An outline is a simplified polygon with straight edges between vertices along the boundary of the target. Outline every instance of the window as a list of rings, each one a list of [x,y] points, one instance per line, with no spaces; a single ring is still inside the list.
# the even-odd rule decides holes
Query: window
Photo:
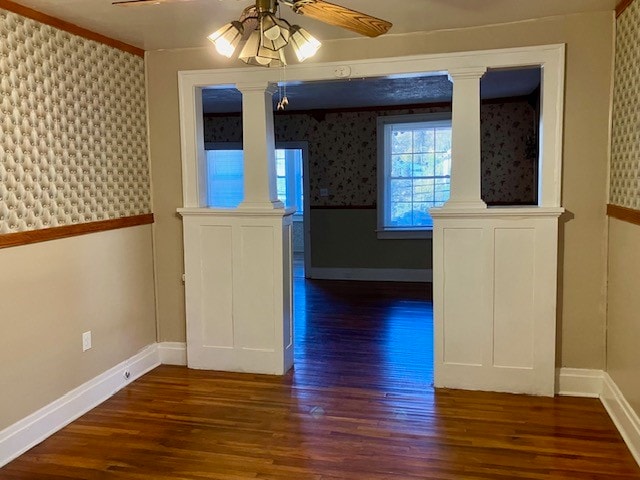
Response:
[[[451,114],[412,115],[378,118],[379,160],[379,201],[378,211],[379,223],[378,229],[380,238],[398,238],[416,236],[423,236],[433,228],[433,222],[428,209],[441,206],[448,200],[450,193],[451,149]]]
[[[207,204],[211,207],[236,208],[242,201],[244,197],[244,162],[242,146],[238,144],[209,144],[205,144],[206,152],[207,178]],[[275,151],[278,198],[288,207],[296,207],[295,215],[302,216],[303,212],[303,150],[299,148],[280,148]]]
[[[206,151],[207,167],[207,202],[208,206],[216,207],[235,208],[240,204],[244,197],[243,160],[243,151],[236,149],[214,149]]]

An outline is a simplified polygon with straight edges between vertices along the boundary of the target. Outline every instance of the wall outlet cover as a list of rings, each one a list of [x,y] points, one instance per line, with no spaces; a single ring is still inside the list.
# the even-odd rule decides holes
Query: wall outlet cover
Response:
[[[83,352],[88,350],[92,348],[92,340],[91,331],[87,331],[89,332],[84,332],[82,335],[82,344]]]

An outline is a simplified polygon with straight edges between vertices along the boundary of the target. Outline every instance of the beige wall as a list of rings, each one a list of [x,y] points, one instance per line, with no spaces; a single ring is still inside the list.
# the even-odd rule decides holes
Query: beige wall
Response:
[[[69,391],[130,357],[147,345],[155,342],[155,317],[150,226],[140,226],[0,250],[0,263],[2,270],[0,277],[0,304],[2,308],[0,324],[0,383],[2,390],[0,397],[0,430],[64,395]],[[92,330],[93,348],[82,353],[82,332]]]
[[[640,226],[611,218],[609,222],[608,293],[607,370],[637,414],[640,414],[640,247]],[[637,69],[640,64],[640,50],[637,45],[640,37],[637,27],[640,20],[640,2],[636,1],[618,18],[616,38],[616,63],[613,113],[610,203],[640,210],[640,185],[637,180],[637,173],[640,168],[640,138],[638,134],[637,113],[640,106],[640,79],[637,74]]]
[[[4,234],[146,214],[151,210],[146,128],[144,59],[3,10],[0,16],[0,33],[5,51],[0,59],[3,115],[0,130],[0,234]],[[151,226],[143,226],[0,250],[0,430],[28,415],[135,354],[141,348],[155,341],[155,309]],[[94,348],[82,353],[82,333],[91,330]]]
[[[605,360],[605,209],[612,51],[613,12],[601,12],[543,19],[515,24],[411,35],[391,35],[374,39],[360,39],[325,42],[317,61],[330,61],[512,47],[556,43],[567,43],[566,113],[565,118],[563,204],[570,213],[563,234],[560,334],[559,347],[563,367],[604,368]],[[183,288],[180,281],[182,262],[181,222],[174,212],[182,204],[177,81],[177,71],[237,66],[232,61],[220,61],[211,48],[147,53],[150,135],[155,212],[157,216],[156,241],[159,334],[160,340],[184,341],[185,331]]]
[[[607,370],[635,411],[640,415],[640,264],[640,226],[610,218],[609,225],[609,291],[607,350]]]

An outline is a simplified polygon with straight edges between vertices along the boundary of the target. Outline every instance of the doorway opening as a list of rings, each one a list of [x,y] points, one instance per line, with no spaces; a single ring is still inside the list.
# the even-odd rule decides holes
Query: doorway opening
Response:
[[[433,225],[428,208],[444,204],[448,198],[451,160],[451,116],[452,84],[445,74],[420,74],[394,78],[378,77],[349,81],[299,82],[289,87],[290,110],[274,113],[277,197],[286,205],[298,208],[293,218],[293,255],[294,301],[297,359],[301,364],[314,350],[309,338],[318,338],[324,327],[318,319],[324,319],[327,328],[348,331],[354,340],[366,330],[380,341],[378,361],[390,372],[422,375],[422,386],[433,384],[433,329],[431,231]],[[482,139],[483,195],[491,205],[507,205],[512,197],[537,202],[537,147],[538,140],[540,68],[490,70],[482,81]],[[241,107],[237,92],[226,95],[220,89],[203,91],[205,145],[209,207],[237,207],[243,196],[243,165]],[[324,316],[320,305],[330,312],[370,310],[368,326],[346,313],[342,327]],[[427,362],[429,368],[411,372],[411,363],[404,362],[408,357]],[[380,220],[388,217],[393,220],[389,226]],[[233,190],[233,202],[227,198]],[[333,343],[331,334],[325,340]]]

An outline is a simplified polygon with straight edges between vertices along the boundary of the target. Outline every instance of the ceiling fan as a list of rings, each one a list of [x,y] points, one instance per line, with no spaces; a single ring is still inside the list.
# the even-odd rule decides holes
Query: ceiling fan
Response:
[[[368,37],[375,37],[387,33],[392,26],[391,22],[322,0],[256,0],[254,4],[245,8],[239,20],[228,23],[206,38],[213,42],[220,54],[230,58],[241,42],[247,42],[238,57],[246,63],[268,67],[286,65],[283,47],[291,44],[300,62],[316,53],[321,43],[300,26],[291,24],[279,15],[279,5],[285,5],[291,8],[294,12],[325,23],[343,28]],[[124,6],[145,5],[189,1],[191,0],[117,0],[112,5]]]

